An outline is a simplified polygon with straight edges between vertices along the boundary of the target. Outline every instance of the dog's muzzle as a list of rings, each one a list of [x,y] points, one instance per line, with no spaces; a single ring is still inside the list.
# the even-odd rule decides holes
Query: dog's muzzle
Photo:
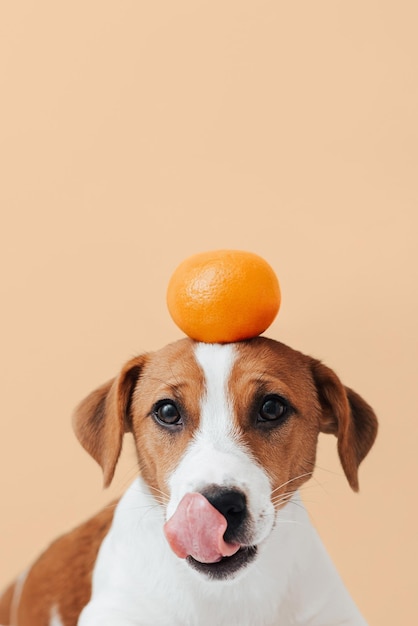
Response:
[[[215,579],[230,578],[256,555],[256,548],[248,544],[251,525],[245,494],[238,490],[212,485],[197,493],[187,493],[182,499],[173,515],[165,524],[164,531],[170,546],[177,556],[184,558],[195,569]]]

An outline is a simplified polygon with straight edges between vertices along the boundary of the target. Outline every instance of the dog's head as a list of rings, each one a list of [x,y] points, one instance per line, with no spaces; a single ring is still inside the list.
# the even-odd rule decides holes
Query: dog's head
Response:
[[[349,484],[358,491],[358,467],[372,446],[377,432],[377,421],[373,411],[359,395],[344,386],[334,372],[320,362],[273,340],[259,337],[234,344],[201,344],[185,338],[154,353],[139,356],[128,362],[117,377],[89,395],[76,410],[74,421],[76,434],[84,447],[103,468],[105,486],[111,482],[121,449],[123,434],[131,431],[135,441],[141,474],[153,492],[167,494],[165,532],[172,549],[196,569],[212,578],[230,578],[256,557],[257,547],[271,532],[277,512],[313,473],[318,434],[322,432],[336,434],[340,460]]]

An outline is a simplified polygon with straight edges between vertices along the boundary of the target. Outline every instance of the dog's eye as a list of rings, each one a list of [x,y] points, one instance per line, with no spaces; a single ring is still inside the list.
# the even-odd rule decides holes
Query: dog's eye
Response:
[[[182,419],[180,413],[175,404],[171,401],[167,400],[163,400],[156,404],[153,410],[153,415],[157,421],[161,424],[165,426],[174,426],[181,425]]]
[[[271,422],[283,420],[287,416],[289,412],[289,406],[285,400],[280,397],[276,395],[269,395],[264,398],[260,408],[258,418],[258,422]]]

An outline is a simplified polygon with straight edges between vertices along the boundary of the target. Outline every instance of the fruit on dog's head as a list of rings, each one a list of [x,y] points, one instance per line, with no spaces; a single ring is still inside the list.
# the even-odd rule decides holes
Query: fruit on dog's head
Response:
[[[278,313],[281,301],[281,296],[279,282],[272,268],[263,258],[251,252],[232,250],[217,250],[194,255],[183,261],[177,268],[170,279],[167,292],[167,303],[169,311],[174,321],[185,334],[195,340],[207,343],[225,343],[239,341],[257,336],[268,328]]]

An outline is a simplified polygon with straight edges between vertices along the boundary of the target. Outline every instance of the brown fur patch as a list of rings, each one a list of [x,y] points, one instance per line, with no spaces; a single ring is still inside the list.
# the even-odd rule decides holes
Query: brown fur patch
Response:
[[[0,623],[5,626],[10,624],[10,617],[12,604],[15,588],[15,583],[12,583],[4,592],[0,597]]]
[[[193,433],[199,424],[199,414],[202,394],[204,393],[204,383],[203,376],[194,356],[194,343],[186,339],[170,345],[149,357],[138,381],[131,403],[132,429],[135,440],[141,474],[152,489],[168,494],[167,479],[171,471],[175,468],[191,440]],[[164,399],[173,401],[181,413],[184,425],[178,432],[170,432],[164,427],[155,422],[151,414],[153,406],[159,401]]]
[[[19,626],[45,626],[49,624],[51,607],[56,606],[63,626],[76,626],[80,612],[90,598],[92,572],[100,545],[108,531],[112,521],[115,506],[115,502],[94,517],[71,532],[56,540],[39,558],[30,569],[24,585],[18,610],[18,620]]]
[[[229,391],[233,399],[236,424],[243,441],[261,467],[266,471],[270,478],[272,486],[272,501],[280,505],[309,478],[314,466],[319,425],[319,417],[320,409],[310,369],[309,358],[282,344],[262,338],[257,338],[238,345],[238,357],[234,365],[229,384]],[[272,393],[287,399],[293,410],[288,419],[278,426],[271,428],[264,428],[257,423],[258,413],[264,398]]]

